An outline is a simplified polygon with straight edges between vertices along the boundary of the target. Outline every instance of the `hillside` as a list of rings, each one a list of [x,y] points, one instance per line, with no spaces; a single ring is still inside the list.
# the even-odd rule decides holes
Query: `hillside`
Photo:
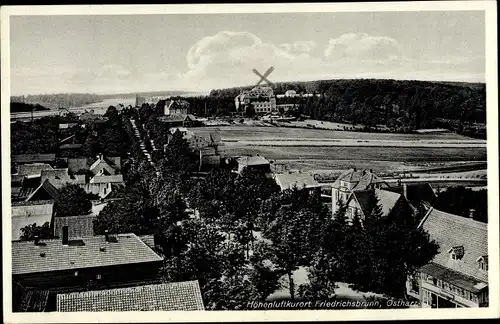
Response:
[[[49,109],[45,107],[38,104],[31,104],[19,102],[11,102],[10,107],[10,112],[12,113],[27,112],[36,111],[49,110]]]

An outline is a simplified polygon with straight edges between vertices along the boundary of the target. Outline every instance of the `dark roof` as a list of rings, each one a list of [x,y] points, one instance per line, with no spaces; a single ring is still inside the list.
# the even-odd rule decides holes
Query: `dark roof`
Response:
[[[18,175],[29,176],[40,176],[43,170],[51,170],[53,169],[51,165],[44,163],[32,163],[30,164],[23,164],[18,166],[17,173]]]
[[[44,162],[54,162],[56,158],[56,154],[20,154],[16,155],[12,155],[11,158],[11,162],[16,163],[23,163]]]
[[[60,216],[54,218],[54,236],[61,238],[62,236],[62,230],[63,226],[68,226],[68,231],[69,237],[79,237],[94,236],[94,231],[93,222],[96,218],[96,215],[92,214],[87,215],[80,215],[76,216],[58,217]]]
[[[68,158],[68,169],[72,171],[72,172],[76,172],[82,169],[88,169],[89,166],[87,162],[87,158]]]
[[[432,206],[435,202],[437,197],[434,191],[429,183],[417,183],[415,184],[406,184],[406,197],[409,202],[415,207],[416,207],[423,201],[429,202]],[[391,187],[385,189],[387,190],[401,194],[404,194],[404,184],[399,186]]]
[[[434,257],[433,262],[442,266],[453,270],[467,276],[475,278],[484,282],[488,282],[488,273],[480,269],[477,260],[482,256],[488,255],[488,237],[487,224],[472,219],[443,212],[430,207],[419,226],[429,233],[431,239],[435,240],[440,246],[438,254]],[[450,255],[449,251],[454,247],[463,246],[464,250],[464,254],[462,260],[453,260]]]
[[[63,246],[61,239],[42,240],[45,246],[37,246],[32,242],[12,242],[12,274],[15,275],[55,271],[109,266],[162,261],[160,257],[134,234],[117,234],[117,243],[105,242],[104,236],[81,237],[85,245],[81,246]],[[43,258],[41,255],[42,252],[46,254]]]
[[[438,279],[445,281],[458,287],[474,293],[477,293],[484,289],[487,285],[483,282],[476,279],[453,270],[438,264],[432,262],[420,268],[420,271]]]
[[[37,193],[43,190],[43,191],[47,192],[49,196],[53,199],[57,199],[59,193],[56,187],[55,187],[51,184],[49,180],[45,180],[44,182],[40,184],[40,186],[33,191],[26,197],[26,201],[30,201],[35,195]]]
[[[204,310],[204,306],[198,282],[199,281],[178,282],[122,288],[61,294],[57,294],[57,311],[62,312],[70,312],[91,311],[95,312],[110,311],[200,311]]]
[[[370,195],[374,192],[375,193],[384,216],[388,216],[396,204],[402,197],[401,195],[393,192],[387,191],[384,189],[372,189],[366,190],[354,191],[350,197],[347,203],[352,199],[356,199],[357,200],[362,211],[366,215],[368,212]]]

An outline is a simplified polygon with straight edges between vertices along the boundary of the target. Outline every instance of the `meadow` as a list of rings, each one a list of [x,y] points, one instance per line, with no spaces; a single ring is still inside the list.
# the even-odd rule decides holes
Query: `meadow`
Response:
[[[328,140],[378,141],[382,140],[407,142],[416,141],[445,141],[461,143],[477,143],[477,140],[452,133],[425,134],[370,133],[346,131],[336,131],[274,127],[244,126],[217,127],[225,143],[227,156],[250,155],[261,155],[272,161],[276,165],[280,165],[289,170],[295,169],[304,171],[319,170],[341,170],[352,167],[363,168],[370,168],[377,172],[409,171],[417,169],[447,166],[459,162],[471,162],[486,161],[486,148],[481,146],[475,147],[414,147],[380,146],[376,147],[364,146],[309,146],[316,141]],[[216,128],[209,127],[195,128],[197,134],[213,132]],[[295,139],[300,139],[303,145],[286,146],[286,142]],[[267,140],[277,145],[258,145]]]

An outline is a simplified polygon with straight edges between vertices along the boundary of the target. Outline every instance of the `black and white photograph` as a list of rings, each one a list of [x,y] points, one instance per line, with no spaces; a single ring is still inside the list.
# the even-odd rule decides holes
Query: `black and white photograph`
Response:
[[[109,321],[145,321],[151,313],[159,320],[188,318],[209,321],[240,320],[298,320],[307,311],[306,319],[498,317],[499,313],[498,212],[498,138],[496,4],[492,1],[399,3],[189,5],[2,7],[2,196],[4,287],[4,316],[8,323],[95,322],[104,311]]]

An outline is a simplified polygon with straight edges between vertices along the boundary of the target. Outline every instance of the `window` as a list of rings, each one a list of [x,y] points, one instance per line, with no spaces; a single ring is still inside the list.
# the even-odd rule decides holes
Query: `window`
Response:
[[[479,269],[484,271],[488,271],[488,256],[486,255],[484,256],[482,256],[477,260]]]
[[[101,278],[101,274],[97,274],[96,277],[97,280],[100,280]]]
[[[451,253],[451,258],[454,260],[461,260],[463,257],[465,252],[463,246],[456,246],[452,248],[447,252]]]

